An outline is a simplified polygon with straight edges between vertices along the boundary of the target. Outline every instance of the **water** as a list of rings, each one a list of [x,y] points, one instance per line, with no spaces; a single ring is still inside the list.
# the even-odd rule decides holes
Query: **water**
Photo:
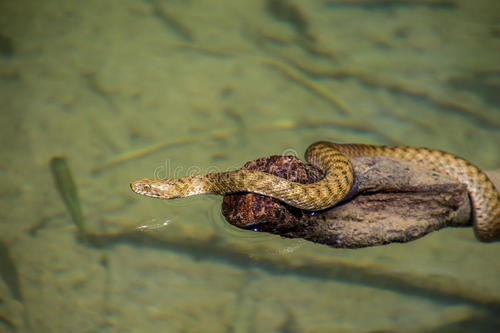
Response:
[[[218,210],[221,198],[208,197],[169,202],[142,197],[131,192],[127,184],[140,177],[171,176],[235,168],[257,157],[288,152],[301,156],[308,145],[317,140],[427,146],[453,152],[486,169],[500,168],[499,48],[499,4],[495,1],[370,2],[378,5],[366,6],[340,1],[114,1],[21,1],[0,3],[0,104],[2,119],[0,238],[2,249],[0,289],[0,330],[10,332],[116,332],[255,332],[494,331],[499,329],[500,269],[495,260],[500,245],[477,243],[471,229],[445,229],[413,242],[359,250],[340,250],[305,242],[239,230],[225,223]],[[67,157],[79,191],[87,228],[101,241],[87,246],[77,240],[77,231],[56,190],[48,165],[51,157],[61,154]]]

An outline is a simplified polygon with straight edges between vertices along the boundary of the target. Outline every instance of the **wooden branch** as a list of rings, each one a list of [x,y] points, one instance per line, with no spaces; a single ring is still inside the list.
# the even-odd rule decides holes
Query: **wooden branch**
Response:
[[[356,184],[350,199],[339,205],[323,211],[311,212],[293,208],[274,199],[255,194],[235,194],[226,196],[223,201],[222,212],[228,222],[241,228],[270,233],[292,238],[299,238],[340,248],[355,248],[373,246],[397,242],[408,242],[445,227],[471,226],[471,207],[465,185],[445,175],[424,169],[415,164],[397,159],[381,157],[365,157],[352,160],[356,178]],[[315,182],[321,178],[321,173],[316,169],[291,156],[274,156],[247,163],[244,168],[269,172],[291,180],[306,183]]]

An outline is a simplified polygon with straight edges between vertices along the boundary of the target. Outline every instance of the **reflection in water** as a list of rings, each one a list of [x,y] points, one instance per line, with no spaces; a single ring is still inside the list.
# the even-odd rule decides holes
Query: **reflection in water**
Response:
[[[151,219],[151,223],[141,225],[136,228],[137,230],[144,231],[151,231],[161,229],[166,227],[170,224],[171,220],[169,219],[167,219],[160,223],[157,223],[157,219],[156,218],[152,218],[154,219]]]

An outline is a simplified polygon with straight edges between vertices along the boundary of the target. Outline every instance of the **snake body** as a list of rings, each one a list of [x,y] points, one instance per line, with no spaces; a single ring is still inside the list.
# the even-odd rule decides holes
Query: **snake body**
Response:
[[[484,172],[466,160],[447,152],[420,147],[371,145],[359,144],[342,144],[327,142],[316,142],[308,147],[304,156],[308,162],[324,172],[324,176],[320,181],[310,184],[296,183],[264,172],[244,170],[202,174],[173,179],[141,179],[129,184],[134,192],[151,197],[170,199],[200,194],[217,194],[222,195],[239,192],[252,192],[275,198],[297,208],[308,210],[321,210],[331,207],[342,200],[349,192],[354,182],[354,174],[349,158],[367,156],[383,156],[397,158],[416,163],[424,168],[443,173],[466,185],[472,205],[474,231],[479,240],[487,242],[500,240],[500,194]]]

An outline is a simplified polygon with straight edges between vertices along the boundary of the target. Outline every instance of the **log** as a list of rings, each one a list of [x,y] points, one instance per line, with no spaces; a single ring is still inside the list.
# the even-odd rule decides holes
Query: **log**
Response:
[[[300,238],[338,248],[357,248],[380,245],[396,242],[408,242],[419,238],[431,232],[447,227],[471,227],[471,206],[465,185],[443,174],[425,169],[413,163],[402,160],[384,157],[362,157],[351,159],[356,181],[349,198],[332,208],[314,212],[297,209],[272,198],[252,193],[238,193],[224,196],[222,207],[222,214],[229,223],[240,228],[275,234],[290,238]],[[282,156],[278,155],[249,162],[242,168],[262,171],[302,183],[311,183],[320,180],[323,174],[316,168],[303,162],[294,156]]]

